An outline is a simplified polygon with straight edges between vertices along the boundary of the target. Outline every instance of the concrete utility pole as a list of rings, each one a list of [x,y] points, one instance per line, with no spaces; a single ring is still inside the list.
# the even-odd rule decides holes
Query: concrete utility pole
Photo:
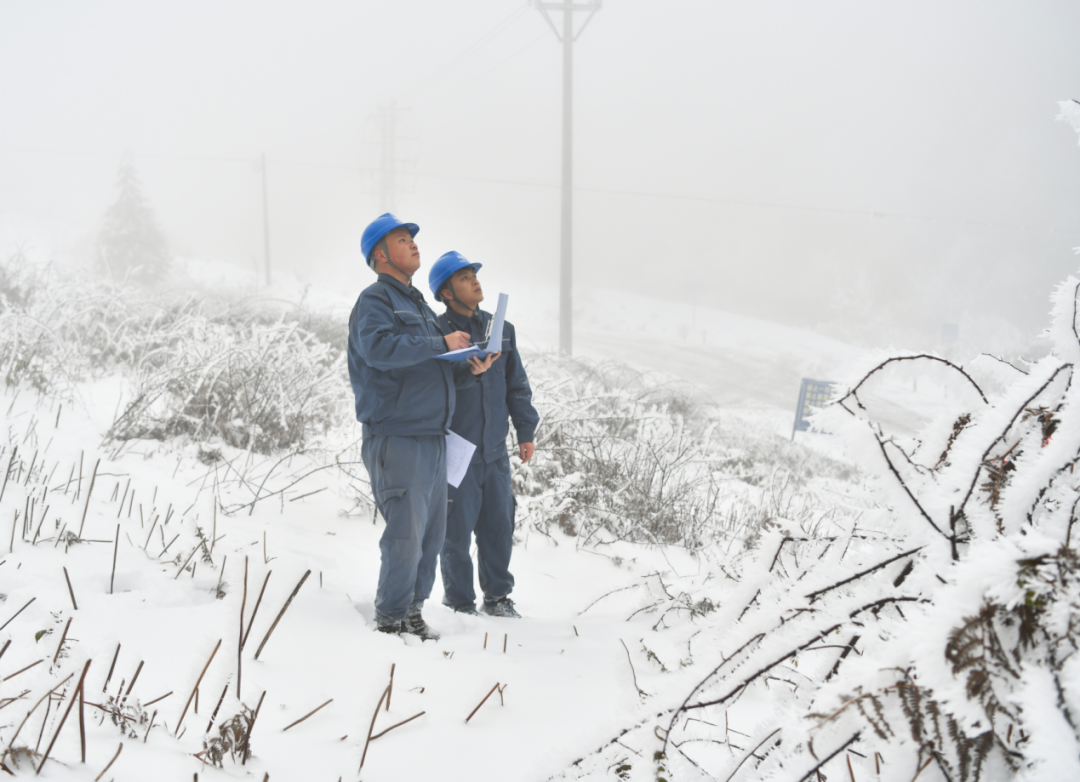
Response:
[[[266,156],[263,152],[260,161],[260,165],[262,180],[264,255],[266,275],[266,282],[268,286],[271,284],[271,267],[270,244],[269,225],[267,169]]]
[[[557,2],[546,0],[532,0],[532,4],[539,10],[563,46],[563,107],[560,272],[560,351],[568,355],[572,354],[572,190],[573,185],[572,124],[572,46],[601,6],[602,0],[564,0]],[[589,11],[588,15],[577,33],[573,33],[573,15],[574,11]],[[550,17],[548,10],[564,12],[560,32]]]
[[[380,106],[376,121],[381,133],[380,182],[380,201],[383,211],[396,212],[396,195],[401,186],[398,176],[400,165],[407,161],[397,159],[395,145],[398,138],[398,121],[407,111],[398,108],[396,102],[392,102],[387,106]]]

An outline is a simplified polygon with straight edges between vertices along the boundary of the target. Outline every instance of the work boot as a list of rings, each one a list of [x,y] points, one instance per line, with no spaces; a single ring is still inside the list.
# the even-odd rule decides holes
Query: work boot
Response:
[[[404,620],[388,624],[381,624],[377,626],[377,631],[383,633],[395,635],[400,635],[404,632],[407,632],[406,624]]]
[[[419,606],[415,606],[410,608],[409,612],[403,622],[403,632],[414,635],[424,640],[439,640],[440,635],[428,626],[421,614]]]
[[[473,603],[469,603],[456,606],[446,606],[456,613],[474,616],[480,615],[479,614]]]
[[[515,610],[513,601],[508,596],[490,600],[485,597],[481,611],[485,614],[494,617],[513,618],[521,618],[521,615]]]

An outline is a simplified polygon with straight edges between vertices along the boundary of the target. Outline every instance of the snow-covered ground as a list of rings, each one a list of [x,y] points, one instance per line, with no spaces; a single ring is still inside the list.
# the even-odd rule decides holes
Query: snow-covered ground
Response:
[[[81,765],[76,711],[62,727],[42,777],[96,779],[123,742],[123,751],[103,779],[235,779],[355,779],[374,710],[394,668],[391,705],[376,717],[375,733],[423,711],[423,715],[370,743],[363,779],[547,779],[661,707],[701,678],[695,662],[711,655],[693,647],[694,623],[676,621],[669,631],[656,631],[657,615],[646,611],[660,587],[722,604],[726,588],[714,571],[721,552],[692,556],[680,549],[616,543],[598,549],[581,547],[577,538],[520,528],[514,554],[515,598],[525,620],[457,616],[442,607],[439,583],[424,613],[442,640],[425,643],[375,634],[372,616],[380,530],[345,471],[327,468],[327,451],[286,461],[224,448],[225,461],[203,463],[196,445],[145,440],[118,449],[104,439],[124,391],[118,376],[79,386],[77,401],[60,404],[25,388],[5,390],[1,460],[26,466],[12,473],[0,505],[0,625],[0,679],[0,743],[5,747],[35,701],[70,673],[66,694],[86,663],[87,765]],[[799,376],[825,376],[858,351],[820,336],[700,309],[685,324],[624,296],[596,293],[578,333],[579,353],[683,376],[726,406],[726,415],[768,439],[789,434]],[[252,760],[213,769],[196,757],[222,690],[227,691],[211,732],[246,706],[263,702],[251,737]],[[35,711],[16,741],[46,752],[69,699]],[[520,303],[514,315],[529,352],[554,341],[548,319]],[[327,440],[338,463],[359,472],[359,427],[347,422]],[[96,705],[123,695],[131,722],[127,738]],[[312,470],[318,470],[281,494],[236,511],[254,496],[256,479],[275,489]],[[253,656],[295,587],[311,571],[258,657]],[[331,294],[309,291],[309,303],[342,306]],[[241,606],[251,635],[238,655]],[[799,435],[802,440],[836,451],[826,435]],[[284,733],[283,728],[332,698],[318,713]],[[466,724],[466,718],[497,682],[501,686]],[[200,536],[215,540],[209,557],[200,548]],[[251,611],[271,570],[255,619]],[[88,542],[67,545],[72,529]],[[214,511],[215,496],[232,514]],[[653,325],[637,325],[643,312]]]

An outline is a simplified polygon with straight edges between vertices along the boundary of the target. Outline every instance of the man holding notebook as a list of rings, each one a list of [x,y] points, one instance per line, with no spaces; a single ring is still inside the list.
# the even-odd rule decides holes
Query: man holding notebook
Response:
[[[458,487],[450,486],[445,540],[440,558],[445,604],[457,612],[476,615],[473,569],[470,553],[472,537],[476,536],[479,580],[483,598],[482,612],[492,616],[519,617],[510,596],[515,581],[509,570],[514,530],[514,502],[506,441],[511,420],[515,426],[521,462],[529,462],[534,452],[534,432],[540,419],[531,401],[531,389],[517,349],[514,326],[504,321],[500,345],[488,344],[494,316],[478,308],[485,297],[476,274],[482,264],[470,262],[458,252],[447,252],[433,266],[428,279],[434,297],[448,308],[438,319],[444,331],[469,333],[471,343],[490,353],[502,352],[474,386],[459,390],[450,430],[476,446],[469,468]]]
[[[380,541],[381,560],[375,604],[377,630],[388,633],[416,635],[426,640],[439,638],[422,619],[421,610],[435,579],[435,562],[442,548],[447,506],[446,439],[454,412],[456,389],[476,384],[475,376],[488,371],[497,355],[456,364],[435,359],[445,353],[469,347],[470,337],[466,332],[442,331],[421,292],[412,285],[412,277],[420,269],[420,255],[414,237],[420,228],[387,212],[368,225],[362,236],[362,252],[378,279],[361,293],[349,319],[348,368],[356,403],[356,417],[363,425],[362,458],[370,477],[372,494],[386,527]]]

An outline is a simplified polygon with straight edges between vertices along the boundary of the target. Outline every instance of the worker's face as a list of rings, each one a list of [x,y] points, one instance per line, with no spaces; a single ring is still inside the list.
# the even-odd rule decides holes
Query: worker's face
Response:
[[[456,271],[450,278],[450,288],[455,300],[463,306],[471,310],[475,310],[484,297],[481,285],[472,266]]]
[[[400,227],[389,232],[385,237],[386,247],[389,254],[389,260],[404,273],[411,276],[420,268],[420,257],[417,245],[408,229]]]

